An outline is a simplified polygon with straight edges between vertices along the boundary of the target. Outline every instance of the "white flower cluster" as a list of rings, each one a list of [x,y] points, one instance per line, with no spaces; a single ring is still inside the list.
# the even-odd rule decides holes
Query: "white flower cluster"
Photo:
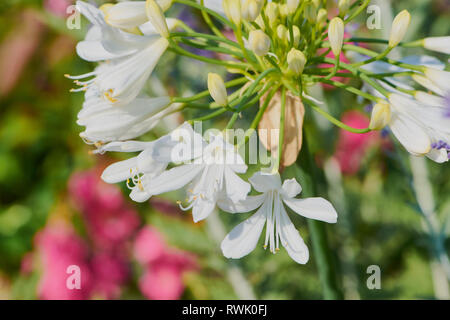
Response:
[[[338,217],[332,205],[322,198],[299,199],[294,198],[302,191],[296,179],[286,180],[282,185],[279,174],[268,175],[258,172],[249,179],[255,190],[262,194],[255,196],[248,196],[252,186],[238,175],[246,173],[248,167],[233,145],[225,141],[221,134],[211,135],[207,141],[186,122],[171,133],[151,142],[144,142],[131,140],[152,129],[160,119],[177,110],[178,106],[170,97],[150,97],[142,93],[142,89],[159,60],[168,47],[167,35],[179,22],[175,19],[161,20],[163,9],[167,9],[170,3],[157,3],[153,1],[122,2],[116,5],[108,5],[98,8],[78,0],[77,9],[93,24],[84,40],[77,44],[77,53],[83,60],[100,62],[94,71],[80,76],[67,76],[81,87],[75,91],[85,91],[85,100],[76,122],[86,128],[80,135],[86,142],[97,147],[94,153],[115,152],[140,152],[138,156],[112,164],[102,173],[102,179],[109,183],[127,182],[127,186],[131,189],[130,196],[134,201],[143,202],[153,196],[187,187],[186,208],[179,202],[181,208],[185,210],[192,209],[193,220],[197,222],[207,218],[217,206],[228,212],[249,212],[259,207],[255,214],[232,230],[223,241],[222,248],[225,257],[240,258],[254,249],[265,224],[267,225],[265,245],[274,253],[278,250],[280,241],[294,261],[305,264],[309,258],[308,249],[289,218],[283,203],[304,217],[335,223]],[[226,92],[222,81],[212,74],[208,82],[212,95],[217,102],[227,103]]]

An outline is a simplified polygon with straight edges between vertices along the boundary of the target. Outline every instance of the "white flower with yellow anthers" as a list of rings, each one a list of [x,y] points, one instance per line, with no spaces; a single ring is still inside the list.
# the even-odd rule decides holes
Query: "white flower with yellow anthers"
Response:
[[[145,35],[135,35],[107,25],[102,11],[84,2],[78,1],[77,6],[82,14],[86,16],[94,25],[87,34],[86,39],[77,45],[77,51],[80,57],[89,61],[98,61],[107,60],[107,62],[99,66],[93,72],[78,76],[66,76],[76,81],[74,82],[82,87],[72,91],[81,91],[93,87],[107,100],[111,103],[121,105],[129,103],[139,94],[143,86],[168,46],[168,41],[160,36],[154,27],[147,25],[143,28]],[[168,24],[173,29],[176,25],[176,20],[172,19]],[[87,78],[91,80],[79,81]]]
[[[298,214],[307,218],[332,223],[337,223],[337,214],[333,206],[326,200],[322,198],[312,198],[300,199],[294,198],[303,191],[300,185],[295,179],[285,180],[282,185],[279,174],[267,175],[257,171],[249,180],[256,191],[263,193],[255,196],[248,196],[246,200],[237,203],[233,203],[225,201],[219,202],[219,206],[222,210],[233,213],[248,212],[258,209],[252,216],[237,226],[226,236],[221,245],[224,256],[228,258],[238,259],[250,253],[256,246],[265,225],[266,229],[264,248],[269,248],[272,253],[276,253],[281,245],[285,248],[292,259],[298,263],[305,264],[309,258],[308,249],[286,212],[285,205]]]
[[[169,134],[150,142],[129,141],[121,142],[112,142],[102,146],[98,149],[98,153],[103,153],[107,151],[124,152],[133,152],[142,151],[138,156],[122,161],[116,162],[105,169],[102,175],[102,179],[108,183],[117,183],[123,181],[127,181],[127,186],[131,189],[130,198],[135,201],[140,202],[146,201],[154,194],[160,194],[150,192],[149,187],[157,177],[163,173],[172,159],[166,155],[171,155],[174,149],[183,145],[182,149],[190,148],[193,141],[197,140],[194,144],[199,142],[200,136],[194,132],[192,128],[188,123],[185,123]],[[186,154],[184,160],[188,160],[190,155]],[[177,139],[182,136],[184,139]]]
[[[208,144],[203,141],[200,143],[194,139],[192,160],[182,164],[164,172],[147,184],[143,183],[143,188],[147,194],[159,194],[179,189],[189,184],[187,201],[189,206],[183,207],[179,201],[180,207],[184,210],[188,210],[192,208],[193,220],[197,222],[208,217],[215,207],[217,202],[223,199],[228,199],[234,203],[245,199],[250,189],[250,184],[242,180],[237,174],[242,174],[246,172],[247,166],[241,156],[236,152],[235,147],[224,140],[221,135],[212,135]],[[172,153],[170,161],[174,162],[177,157]],[[177,147],[173,151],[179,151]]]

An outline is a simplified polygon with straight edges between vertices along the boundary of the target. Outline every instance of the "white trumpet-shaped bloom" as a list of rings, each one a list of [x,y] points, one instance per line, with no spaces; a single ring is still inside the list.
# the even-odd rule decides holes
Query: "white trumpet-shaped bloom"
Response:
[[[188,205],[184,207],[180,205],[182,209],[187,210],[192,209],[193,219],[195,223],[209,216],[219,200],[228,199],[234,203],[245,199],[251,188],[250,184],[241,179],[238,175],[246,172],[247,166],[241,156],[236,152],[235,147],[224,140],[221,135],[212,135],[208,144],[198,135],[194,136],[191,144],[186,143],[173,149],[173,152],[164,154],[160,153],[156,158],[163,157],[167,161],[177,162],[181,160],[182,164],[164,172],[147,184],[142,185],[147,195],[158,194],[179,189],[189,184],[187,200]],[[170,154],[170,159],[166,158]]]
[[[185,123],[170,134],[165,135],[158,139],[150,142],[129,141],[121,142],[112,142],[100,147],[97,152],[102,153],[107,151],[126,152],[131,152],[142,151],[138,156],[125,160],[117,162],[107,167],[102,174],[102,179],[108,183],[116,183],[127,180],[127,185],[131,190],[130,196],[134,201],[141,202],[148,200],[153,195],[148,188],[152,185],[152,180],[163,173],[171,161],[170,157],[165,156],[171,154],[175,147],[181,144],[190,144],[196,135],[189,124]],[[174,138],[182,135],[183,140]]]
[[[280,243],[285,248],[292,259],[298,263],[305,264],[309,258],[308,248],[286,212],[285,205],[301,216],[330,223],[337,223],[337,214],[333,206],[326,200],[322,198],[312,198],[300,199],[294,198],[303,191],[300,185],[295,179],[285,180],[282,185],[279,174],[267,175],[257,171],[249,180],[255,189],[261,195],[249,196],[244,200],[237,203],[226,201],[219,202],[219,207],[225,211],[233,213],[248,212],[259,208],[252,216],[237,226],[226,236],[221,245],[224,256],[228,258],[238,259],[250,253],[256,246],[265,225],[266,229],[264,248],[268,247],[273,254],[279,250]]]

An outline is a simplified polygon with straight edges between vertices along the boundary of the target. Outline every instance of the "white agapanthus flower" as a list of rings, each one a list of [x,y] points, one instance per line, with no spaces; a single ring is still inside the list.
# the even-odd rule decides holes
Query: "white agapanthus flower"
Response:
[[[148,185],[144,185],[144,189],[147,194],[158,194],[179,189],[189,184],[187,201],[188,205],[184,208],[179,201],[180,207],[184,210],[192,209],[193,219],[195,223],[208,217],[215,207],[217,202],[228,198],[233,204],[245,199],[251,188],[250,184],[241,179],[237,174],[242,174],[246,172],[247,166],[242,158],[237,152],[234,146],[225,141],[221,135],[217,134],[210,137],[210,142],[200,141],[196,137],[193,146],[193,151],[188,144],[180,145],[174,149],[171,156],[172,160],[177,158],[187,160],[180,165],[166,171],[151,181]],[[164,159],[168,155],[161,153],[156,157]],[[176,154],[187,154],[192,154],[192,157],[179,156]],[[184,150],[187,146],[188,150]]]
[[[395,136],[406,149],[413,155],[425,155],[432,160],[439,163],[449,161],[447,148],[438,148],[441,141],[446,143],[450,142],[450,118],[443,116],[445,109],[443,106],[426,105],[414,99],[404,95],[392,93],[389,98],[391,109],[391,119],[388,125]]]
[[[150,22],[143,24],[141,29],[142,35],[133,34],[110,26],[105,20],[103,11],[82,1],[77,1],[77,9],[94,25],[87,34],[85,40],[77,43],[77,52],[80,57],[88,61],[108,61],[99,66],[92,72],[77,76],[67,76],[75,81],[81,88],[72,91],[79,91],[94,87],[100,95],[111,103],[120,105],[127,104],[137,97],[162,55],[168,47],[168,40],[160,36]],[[168,19],[167,24],[170,28],[175,28],[177,19]],[[83,82],[78,80],[92,78]]]
[[[170,98],[166,96],[153,98],[143,95],[139,96],[126,105],[121,106],[117,106],[97,95],[89,95],[86,98],[82,108],[78,114],[77,124],[81,126],[85,126],[85,130],[80,135],[87,143],[96,144],[101,144],[112,141],[121,141],[135,138],[151,130],[164,116],[175,111],[180,107],[177,103],[170,106]]]
[[[425,66],[430,72],[426,75],[414,74],[411,78],[433,92],[439,95],[433,95],[418,90],[414,96],[406,94],[380,81],[379,84],[392,93],[388,96],[389,108],[388,107],[389,117],[374,110],[372,114],[372,121],[376,121],[377,116],[387,119],[386,125],[390,128],[393,134],[411,155],[425,156],[438,163],[449,161],[447,146],[450,141],[450,118],[444,116],[446,109],[443,97],[438,96],[444,92],[448,83],[435,81],[439,78],[443,80],[448,73],[442,70],[445,66],[438,59],[427,56],[410,56],[401,60],[401,62]],[[381,61],[376,61],[363,67],[364,69],[376,73],[402,72],[407,70]],[[399,80],[392,78],[386,78],[389,82],[402,89],[409,90],[415,90],[405,78]],[[374,90],[371,90],[374,95],[382,96]],[[427,76],[434,76],[434,81]]]
[[[222,210],[233,213],[248,212],[259,208],[252,216],[237,226],[226,236],[221,245],[224,256],[229,258],[238,259],[250,253],[256,246],[265,225],[266,229],[264,248],[268,247],[273,254],[279,250],[280,243],[285,248],[292,259],[298,263],[305,264],[309,258],[308,249],[286,212],[285,205],[301,216],[330,223],[337,223],[337,214],[333,206],[326,200],[322,198],[312,198],[300,199],[294,198],[303,191],[300,185],[295,179],[285,180],[282,185],[279,174],[269,175],[257,171],[249,180],[256,191],[263,193],[255,196],[249,196],[244,200],[237,203],[226,201],[219,202],[219,206]]]

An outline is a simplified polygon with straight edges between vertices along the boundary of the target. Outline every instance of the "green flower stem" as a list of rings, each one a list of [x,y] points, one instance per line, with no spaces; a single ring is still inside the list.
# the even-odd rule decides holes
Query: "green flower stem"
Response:
[[[348,23],[356,17],[363,11],[365,10],[368,5],[369,5],[371,0],[365,0],[363,4],[358,7],[344,22],[346,24]],[[361,2],[359,1],[355,1],[354,5],[357,5],[358,2]]]
[[[339,68],[340,60],[340,54],[335,57],[334,66],[334,68],[333,68],[331,73],[327,76],[326,75],[325,80],[328,80],[335,76]]]
[[[343,83],[335,81],[323,79],[324,78],[318,78],[322,80],[318,80],[318,81],[340,88],[342,88],[346,90],[359,96],[361,96],[376,103],[380,102],[381,99],[365,92]]]
[[[349,65],[342,62],[340,64],[342,68],[347,70],[356,75],[360,78],[365,81],[375,89],[380,92],[380,93],[386,97],[388,97],[390,93],[375,81],[369,77],[371,73],[365,70],[358,68],[353,67]],[[322,61],[329,63],[333,63],[334,61],[333,59],[327,58],[323,58]]]
[[[388,47],[385,51],[379,54],[378,55],[364,61],[363,61],[356,63],[351,64],[352,67],[359,67],[370,63],[376,61],[381,60],[384,58],[392,51],[393,47]]]
[[[372,131],[370,128],[358,129],[349,126],[340,121],[329,114],[325,111],[323,110],[312,101],[311,100],[304,97],[301,97],[303,101],[309,105],[312,108],[323,116],[328,120],[337,126],[345,130],[349,131],[353,133],[366,133]]]
[[[415,90],[411,90],[405,89],[394,84],[388,80],[386,79],[381,79],[379,80],[387,84],[391,87],[397,90],[402,92],[413,96],[414,95],[416,91]]]
[[[388,62],[387,63],[398,66],[403,68],[421,72],[424,72],[425,68],[424,66],[413,65],[394,60],[388,58],[384,58],[380,60],[386,62]],[[370,56],[374,57],[378,55],[378,53],[368,49],[353,45],[347,44],[343,46],[343,50],[347,50],[356,52]]]
[[[178,54],[182,55],[201,61],[208,63],[219,65],[229,68],[240,69],[246,70],[250,67],[249,65],[245,63],[231,62],[210,58],[204,57],[190,52],[184,49],[172,42],[169,48],[169,50],[170,50]]]
[[[213,32],[213,33],[217,35],[217,36],[224,37],[224,36],[221,32],[214,24],[210,18],[206,10],[204,9],[206,8],[204,5],[204,0],[201,0],[201,5],[205,8],[201,9],[201,13],[203,18],[207,24]]]
[[[193,7],[199,10],[204,11],[215,18],[231,28],[233,29],[236,27],[232,23],[222,16],[214,11],[196,2],[187,0],[174,0],[175,3],[178,3]]]
[[[255,90],[261,81],[264,80],[267,75],[273,72],[277,71],[277,69],[273,68],[269,69],[268,69],[261,73],[250,86],[246,92],[243,96],[243,101],[244,101],[248,100]]]
[[[388,44],[390,40],[380,39],[368,38],[364,38],[352,37],[354,38],[347,39],[346,42],[358,42],[371,43]],[[409,42],[401,42],[396,46],[405,47],[418,47],[423,46],[423,39],[419,39],[421,40],[417,40]]]
[[[232,56],[234,56],[239,59],[242,60],[244,57],[241,52],[236,51],[227,49],[228,48],[221,47],[220,44],[218,46],[214,46],[203,44],[205,43],[200,40],[192,40],[184,38],[183,37],[180,41],[188,45],[199,49],[204,50],[212,51],[225,54]]]
[[[176,97],[172,98],[172,103],[183,103],[195,101],[201,99],[210,95],[209,90],[205,90],[201,92],[190,97]],[[244,77],[243,77],[236,79],[226,82],[225,84],[226,88],[236,86],[244,83],[248,81],[248,79]]]
[[[219,37],[215,35],[201,33],[195,32],[174,32],[170,33],[170,38],[184,37],[201,38],[218,42],[222,42],[234,47],[241,49],[240,48],[239,44],[233,41],[223,37]]]
[[[326,223],[311,219],[307,219],[308,227],[311,238],[314,259],[317,266],[319,277],[322,285],[323,293],[323,298],[327,300],[332,300],[343,299],[343,295],[340,289],[334,261],[328,243]],[[301,173],[301,180],[304,187],[302,193],[303,197],[311,197],[318,196],[317,185],[319,177],[317,173],[317,168],[313,161],[313,156],[310,152],[309,145],[306,137],[308,136],[305,129],[303,135],[304,136],[302,149],[298,158],[297,163],[300,167]]]

